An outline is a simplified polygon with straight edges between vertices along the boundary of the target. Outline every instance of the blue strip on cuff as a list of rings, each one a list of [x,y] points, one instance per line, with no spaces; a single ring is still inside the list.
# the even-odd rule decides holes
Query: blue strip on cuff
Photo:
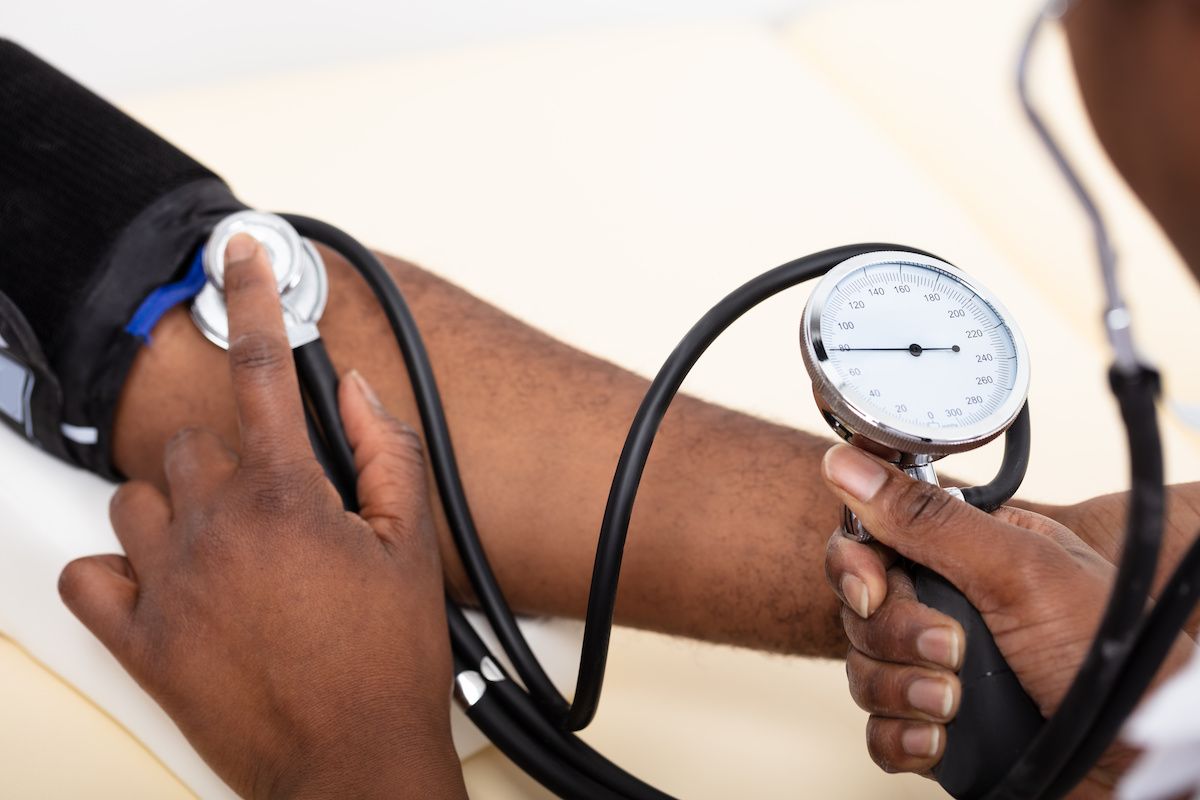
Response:
[[[166,312],[177,305],[193,298],[202,290],[206,282],[206,277],[203,266],[203,246],[198,251],[186,275],[179,281],[161,286],[148,295],[135,312],[125,328],[126,332],[143,340],[143,342],[149,344],[151,331]]]

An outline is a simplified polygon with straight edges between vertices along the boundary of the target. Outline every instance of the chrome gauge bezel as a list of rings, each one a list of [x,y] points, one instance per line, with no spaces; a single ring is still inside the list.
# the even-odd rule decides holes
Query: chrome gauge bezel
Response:
[[[992,293],[954,265],[933,257],[905,251],[879,251],[857,255],[838,264],[823,277],[811,295],[804,309],[800,331],[802,357],[812,380],[814,395],[827,420],[841,436],[893,461],[915,463],[977,448],[998,436],[1010,427],[1026,401],[1030,378],[1029,356],[1025,341],[1010,312]],[[830,362],[822,341],[821,327],[822,315],[832,294],[843,279],[855,272],[875,266],[894,266],[908,265],[940,271],[972,292],[990,307],[1010,333],[1017,357],[1013,388],[999,408],[979,423],[955,430],[960,434],[950,438],[918,435],[878,418],[875,413],[843,394],[840,388],[843,380]]]

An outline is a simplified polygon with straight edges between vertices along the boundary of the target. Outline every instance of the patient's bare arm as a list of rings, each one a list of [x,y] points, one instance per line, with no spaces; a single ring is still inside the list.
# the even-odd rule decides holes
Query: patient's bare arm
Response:
[[[626,430],[647,385],[642,378],[555,341],[413,265],[390,258],[386,262],[410,303],[430,350],[478,527],[501,584],[514,607],[525,612],[580,616],[584,610],[595,544],[609,483]],[[648,465],[630,533],[617,612],[619,623],[671,633],[787,652],[839,656],[847,652],[836,599],[825,588],[822,564],[825,544],[838,519],[839,505],[822,486],[818,466],[829,441],[683,396],[668,414]],[[127,475],[164,484],[161,469],[164,443],[181,427],[204,424],[236,445],[237,431],[225,354],[202,339],[183,310],[166,316],[137,360],[118,409],[115,431],[116,464]],[[392,413],[417,427],[418,418],[396,344],[373,295],[342,260],[326,250],[332,297],[321,328],[338,370],[359,369],[379,391]],[[1067,523],[1087,538],[1089,529],[1100,539],[1121,526],[1120,498],[1086,508],[1089,524]],[[449,579],[460,597],[470,598],[443,519],[437,520]],[[1057,516],[1082,512],[1075,508],[1039,509]],[[1096,546],[1111,559],[1114,538]]]

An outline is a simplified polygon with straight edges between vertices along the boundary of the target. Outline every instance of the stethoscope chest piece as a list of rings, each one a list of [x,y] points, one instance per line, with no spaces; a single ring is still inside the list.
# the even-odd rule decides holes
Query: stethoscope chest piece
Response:
[[[245,233],[254,237],[268,253],[276,279],[290,343],[293,349],[318,338],[317,323],[323,314],[329,291],[326,269],[322,258],[311,242],[302,238],[288,222],[277,215],[254,211],[241,211],[224,218],[213,230],[204,248],[202,260],[207,282],[192,304],[193,319],[205,337],[225,350],[229,345],[228,317],[224,296],[224,255],[229,242],[237,233]]]

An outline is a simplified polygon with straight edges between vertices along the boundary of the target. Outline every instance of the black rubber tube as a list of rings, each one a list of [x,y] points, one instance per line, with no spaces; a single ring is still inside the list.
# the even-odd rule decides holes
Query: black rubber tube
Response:
[[[1027,471],[1031,449],[1031,427],[1028,401],[1026,401],[1005,435],[1002,463],[995,477],[988,484],[962,489],[963,499],[971,505],[990,513],[1000,507],[1015,495],[1023,481]]]
[[[352,506],[347,502],[347,498],[356,499],[356,488],[354,483],[347,484],[344,472],[333,464],[324,440],[324,436],[311,405],[306,401],[304,409],[309,442],[327,478],[338,492],[339,496],[343,499],[343,507],[352,512]]]
[[[481,665],[487,657],[503,677],[498,680],[488,678],[489,691],[495,691],[510,717],[510,724],[522,727],[528,735],[551,755],[564,761],[584,776],[630,800],[672,800],[671,796],[649,785],[621,769],[574,735],[557,728],[542,716],[526,692],[504,674],[501,667],[460,609],[447,599],[447,618],[455,651],[471,669],[484,672]],[[495,735],[505,736],[504,730],[496,729]],[[499,747],[503,753],[506,747],[501,743]]]
[[[483,694],[473,702],[465,705],[465,712],[474,724],[516,765],[547,789],[565,800],[623,800],[623,795],[603,786],[577,771],[564,761],[548,755],[542,745],[521,727],[510,720],[503,704],[490,684],[486,684]],[[470,665],[456,658],[455,675],[474,670]]]
[[[308,420],[310,440],[316,435],[324,446],[326,457],[322,462],[327,474],[345,502],[357,504],[357,477],[353,452],[345,436],[339,412],[337,375],[321,340],[317,339],[294,349],[293,354],[302,391],[306,399],[306,416]]]
[[[539,663],[521,632],[497,582],[479,538],[460,477],[451,437],[430,361],[417,325],[406,302],[386,270],[374,255],[355,239],[332,225],[304,216],[284,214],[284,218],[303,236],[332,247],[348,260],[362,276],[380,302],[396,337],[405,362],[425,434],[429,458],[451,531],[473,589],[487,618],[516,671],[537,703],[552,720],[564,719],[568,705]]]
[[[1157,563],[1164,522],[1165,493],[1162,454],[1155,407],[1159,385],[1157,372],[1144,368],[1131,375],[1110,371],[1110,382],[1126,427],[1131,466],[1131,493],[1123,551],[1113,588],[1094,640],[1060,706],[1002,782],[987,796],[989,800],[1026,800],[1051,797],[1047,792],[1092,730],[1126,663],[1139,632]]]
[[[656,433],[670,404],[690,370],[713,341],[744,313],[781,291],[820,276],[839,263],[858,254],[881,251],[899,251],[929,256],[926,252],[895,244],[860,244],[831,249],[794,260],[754,278],[724,298],[697,322],[674,349],[652,382],[634,418],[618,462],[604,514],[591,581],[578,679],[567,725],[571,730],[581,730],[594,718],[602,689],[623,553],[637,491]]]

